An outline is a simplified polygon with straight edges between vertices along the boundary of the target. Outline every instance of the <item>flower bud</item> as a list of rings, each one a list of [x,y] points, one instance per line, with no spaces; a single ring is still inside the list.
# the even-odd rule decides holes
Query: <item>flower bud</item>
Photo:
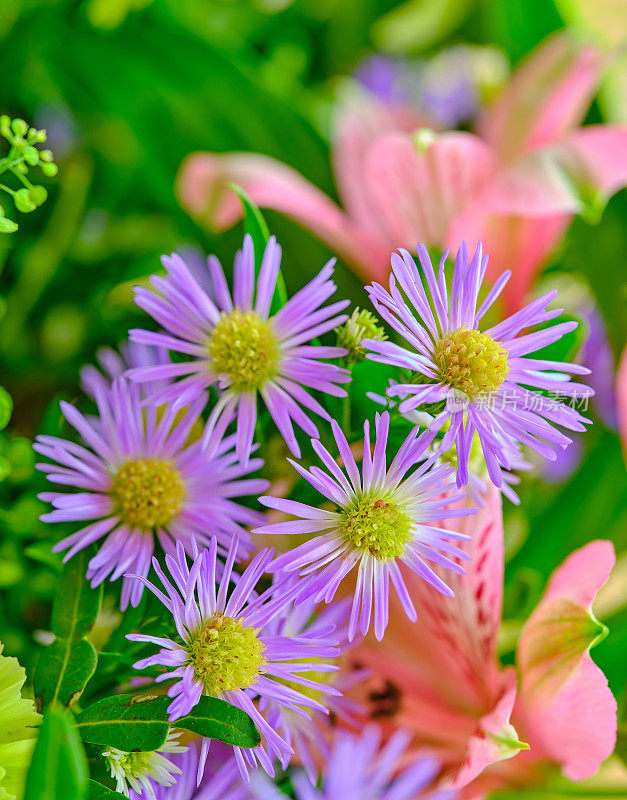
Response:
[[[365,359],[366,351],[360,343],[365,339],[385,340],[387,337],[377,318],[369,311],[356,308],[347,322],[335,330],[337,341],[337,346],[346,348],[348,352],[346,359],[347,365],[351,366]]]
[[[0,218],[0,233],[10,233],[15,232],[18,228],[18,224],[4,216]]]
[[[47,190],[43,186],[39,185],[35,185],[30,188],[29,192],[29,196],[32,201],[36,206],[40,206],[46,201],[47,197]]]
[[[35,147],[31,145],[26,145],[23,150],[24,160],[31,166],[36,166],[39,162],[39,153]]]
[[[44,175],[48,177],[52,177],[56,176],[58,172],[58,168],[56,164],[52,163],[41,163],[41,169]]]
[[[48,149],[40,151],[39,156],[42,162],[51,162],[54,160],[54,156],[52,151]]]
[[[23,213],[28,213],[32,211],[36,208],[36,205],[30,197],[28,189],[23,188],[14,193],[14,202],[17,210]]]
[[[28,131],[28,127],[27,123],[23,120],[18,118],[12,121],[11,126],[13,131],[16,136],[25,136]]]

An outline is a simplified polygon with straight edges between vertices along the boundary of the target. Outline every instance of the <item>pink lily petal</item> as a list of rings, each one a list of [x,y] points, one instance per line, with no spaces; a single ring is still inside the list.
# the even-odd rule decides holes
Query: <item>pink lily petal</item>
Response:
[[[493,176],[495,161],[492,151],[477,137],[470,133],[456,132],[437,134],[425,131],[420,139],[408,134],[392,133],[380,137],[372,145],[367,154],[364,179],[366,191],[376,209],[389,241],[396,247],[414,249],[417,241],[438,245],[443,244],[451,222],[480,192]]]
[[[543,264],[562,238],[571,220],[571,216],[562,214],[538,219],[488,214],[478,203],[473,205],[454,221],[447,238],[447,246],[456,250],[464,239],[472,249],[482,240],[484,251],[490,254],[487,269],[488,276],[494,281],[507,269],[512,269],[512,276],[501,295],[506,314],[512,314],[524,305],[534,279]]]
[[[595,125],[573,131],[563,142],[531,152],[503,169],[483,194],[478,203],[485,211],[497,214],[539,218],[583,212],[590,203],[607,200],[611,195],[627,184],[627,126]]]
[[[604,675],[591,659],[588,651],[607,632],[591,613],[591,605],[598,590],[606,581],[615,562],[613,546],[609,541],[594,541],[573,553],[553,575],[539,604],[523,628],[519,640],[517,658],[521,677],[520,708],[534,756],[545,756],[562,765],[564,774],[572,780],[581,780],[594,774],[602,763],[612,752],[616,743],[617,707]]]
[[[507,162],[524,152],[560,138],[580,122],[591,100],[604,62],[590,47],[581,47],[567,33],[555,35],[541,44],[516,71],[500,97],[488,112],[482,123],[482,136],[497,150],[501,162]]]
[[[363,171],[367,153],[371,145],[382,135],[393,132],[411,132],[425,125],[427,121],[411,109],[379,102],[369,96],[364,98],[361,94],[346,99],[340,106],[334,121],[333,148],[332,157],[337,186],[342,201],[350,216],[364,229],[378,230],[380,225],[377,210],[363,186]]]
[[[344,212],[322,192],[291,168],[269,157],[247,153],[193,153],[183,163],[177,180],[179,197],[184,208],[196,218],[219,230],[234,224],[242,215],[241,201],[228,185],[232,182],[238,184],[259,207],[274,209],[289,216],[313,232],[353,266],[366,279],[380,279],[387,270],[380,270],[389,255],[389,249],[367,232],[359,230]]]
[[[528,745],[518,740],[518,735],[510,720],[517,694],[517,677],[514,669],[509,668],[502,673],[503,685],[502,691],[493,709],[479,720],[476,733],[468,741],[466,759],[453,782],[456,787],[464,787],[476,778],[491,764],[514,757],[523,749],[529,749]]]

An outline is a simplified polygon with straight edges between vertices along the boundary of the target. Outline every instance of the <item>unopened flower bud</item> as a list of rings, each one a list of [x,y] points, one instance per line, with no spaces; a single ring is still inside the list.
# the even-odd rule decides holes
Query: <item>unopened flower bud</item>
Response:
[[[28,131],[28,127],[27,123],[23,120],[18,118],[12,121],[11,126],[13,131],[16,136],[25,136]]]
[[[337,346],[346,348],[349,354],[345,357],[347,365],[352,365],[361,361],[365,358],[366,352],[361,343],[365,339],[386,340],[386,336],[376,317],[369,311],[356,308],[347,322],[335,330],[337,341]]]
[[[34,202],[36,206],[40,206],[46,201],[47,197],[47,190],[43,186],[39,185],[35,185],[30,188],[29,193],[30,199]]]
[[[52,177],[56,176],[58,172],[58,168],[56,164],[52,163],[43,163],[40,165],[42,171],[44,175],[48,177]]]
[[[23,188],[14,193],[14,202],[17,210],[23,213],[28,213],[32,211],[36,208],[36,205],[30,197],[28,189]]]
[[[44,162],[51,162],[54,160],[54,156],[51,150],[47,149],[45,150],[40,151],[39,155],[40,159]]]
[[[0,218],[0,233],[10,233],[15,232],[18,228],[18,224],[4,216]]]
[[[24,159],[29,166],[34,166],[38,164],[39,160],[39,153],[35,147],[31,145],[26,145],[23,151]]]

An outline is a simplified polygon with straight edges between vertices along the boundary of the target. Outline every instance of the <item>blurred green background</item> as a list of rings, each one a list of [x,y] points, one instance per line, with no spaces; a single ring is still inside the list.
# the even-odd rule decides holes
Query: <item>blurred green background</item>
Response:
[[[20,218],[20,231],[0,237],[0,381],[14,397],[13,418],[0,443],[0,527],[0,641],[27,666],[32,663],[39,631],[48,626],[50,599],[58,563],[48,544],[58,534],[37,521],[43,505],[35,497],[45,484],[34,472],[29,440],[38,432],[59,432],[58,399],[78,396],[78,371],[104,343],[115,346],[143,317],[132,304],[131,285],[159,268],[159,255],[185,246],[215,253],[228,265],[241,238],[241,226],[216,237],[196,225],[179,207],[172,186],[181,161],[191,150],[248,150],[272,155],[294,168],[335,198],[329,159],[329,134],[333,102],[340,77],[351,73],[363,57],[375,51],[429,58],[450,45],[462,42],[497,46],[513,66],[545,36],[567,24],[587,26],[586,3],[525,0],[277,0],[0,0],[0,111],[46,129],[60,169],[57,178],[44,180],[50,196],[43,208]],[[536,475],[524,481],[519,509],[508,504],[506,518],[508,555],[503,656],[508,661],[517,628],[537,600],[548,575],[571,550],[596,537],[610,537],[616,544],[624,587],[627,583],[627,496],[624,460],[616,433],[597,419],[584,441],[580,464],[568,479],[547,481]],[[595,227],[577,219],[547,270],[572,275],[587,284],[603,315],[616,358],[625,343],[627,200],[623,191],[613,198]],[[270,211],[266,218],[285,251],[287,289],[301,286],[331,254],[307,232]],[[627,591],[607,599],[604,618],[611,635],[593,652],[623,707],[627,656]],[[621,117],[621,100],[608,86],[589,111],[589,122]],[[366,299],[359,282],[342,263],[338,268],[339,291],[363,305]]]

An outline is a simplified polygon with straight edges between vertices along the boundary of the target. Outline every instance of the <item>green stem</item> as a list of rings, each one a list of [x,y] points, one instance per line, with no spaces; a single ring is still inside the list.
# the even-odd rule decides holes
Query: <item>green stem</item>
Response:
[[[13,168],[23,162],[23,158],[21,157],[16,159],[11,162],[8,157],[0,160],[0,174],[8,170]]]

